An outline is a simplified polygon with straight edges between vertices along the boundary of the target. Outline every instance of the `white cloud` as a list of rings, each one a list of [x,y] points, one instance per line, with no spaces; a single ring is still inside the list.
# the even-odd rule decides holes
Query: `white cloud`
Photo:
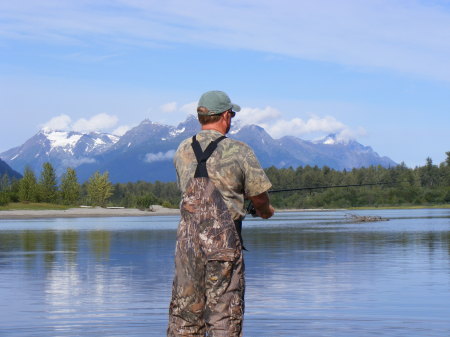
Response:
[[[256,124],[279,117],[281,114],[281,112],[274,108],[268,106],[262,109],[258,108],[243,107],[240,112],[237,113],[236,118],[242,125],[252,124]]]
[[[356,139],[367,135],[367,131],[363,128],[359,126],[356,130],[352,130],[348,128],[346,128],[340,131],[336,136],[336,140],[339,141],[347,142],[350,140]]]
[[[120,126],[114,130],[112,132],[113,135],[122,136],[128,131],[132,128],[131,127],[127,125],[124,125]]]
[[[197,102],[192,102],[180,105],[179,103],[175,102],[171,102],[160,106],[158,111],[162,111],[163,113],[159,115],[159,122],[166,124],[173,124],[182,121],[186,120],[187,116],[192,114],[196,115]]]
[[[74,123],[72,127],[74,131],[83,132],[89,132],[102,130],[112,128],[117,124],[118,120],[117,116],[113,116],[103,113],[91,117],[90,119],[85,119],[83,118],[78,120]]]
[[[279,138],[288,135],[302,137],[306,135],[317,134],[325,135],[331,133],[335,133],[340,135],[341,139],[354,139],[356,136],[365,134],[361,129],[357,131],[353,131],[343,123],[339,121],[334,117],[330,116],[320,117],[312,114],[309,119],[305,120],[301,118],[284,119],[281,112],[275,108],[268,106],[264,108],[257,108],[245,107],[238,113],[236,118],[240,126],[251,124],[255,124],[263,127],[273,138]]]
[[[170,102],[161,106],[160,109],[165,113],[169,113],[177,111],[177,103],[175,102]]]
[[[92,6],[90,1],[59,2],[42,0],[22,2],[0,1],[0,35],[6,39],[33,39],[58,44],[80,45],[85,38],[114,46],[115,50],[130,45],[138,45],[146,48],[176,43],[227,48],[239,48],[275,54],[361,67],[377,67],[440,79],[450,80],[450,45],[447,40],[450,30],[450,9],[445,1],[333,0],[300,1],[284,0],[249,0],[221,2],[190,1],[188,5],[182,0],[158,1],[117,0],[112,3],[102,2],[97,6]]]
[[[176,150],[170,150],[164,153],[162,152],[154,153],[147,153],[144,160],[145,162],[150,163],[159,161],[163,161],[170,160],[174,157],[175,151]]]
[[[55,130],[62,131],[67,131],[70,129],[71,119],[68,115],[62,114],[60,115],[52,118],[47,122],[42,125],[41,124],[41,129]]]
[[[194,102],[188,103],[181,106],[179,110],[182,112],[183,112],[188,115],[191,114],[197,114],[197,108],[198,102],[196,101]]]
[[[320,117],[316,116],[313,116],[306,121],[300,118],[294,118],[290,120],[279,119],[270,124],[264,123],[259,124],[268,131],[273,137],[278,138],[286,135],[301,136],[316,133],[334,133],[342,130],[346,128],[346,126],[331,116]]]
[[[95,115],[88,119],[82,118],[74,122],[72,120],[68,115],[63,114],[52,118],[48,121],[40,126],[40,128],[48,130],[68,131],[87,132],[98,131],[102,131],[110,129],[116,125],[118,121],[117,117],[103,113]],[[130,128],[127,126],[121,126],[114,131],[121,132],[126,131],[125,128]]]
[[[332,116],[326,116],[322,117],[314,115],[307,119],[298,118],[287,119],[283,118],[282,112],[277,109],[269,106],[263,108],[245,107],[237,114],[236,121],[236,125],[241,127],[245,125],[253,124],[261,126],[274,138],[279,138],[288,135],[304,138],[312,135],[320,137],[334,132],[337,136],[338,140],[345,141],[366,135],[366,131],[362,128],[352,129]],[[82,118],[72,123],[71,118],[66,115],[57,116],[51,119],[43,125],[43,128],[52,130],[85,132],[100,131],[106,131],[116,125],[118,120],[116,116],[112,116],[107,114],[99,114],[88,119]],[[168,160],[173,157],[174,151],[172,150],[166,152],[148,153],[145,158],[145,162],[150,162]],[[194,113],[198,102],[193,102],[180,106],[178,110],[190,114]],[[114,129],[111,133],[118,136],[124,135],[131,127],[127,125],[123,125]],[[173,106],[179,107],[177,103],[173,102]]]

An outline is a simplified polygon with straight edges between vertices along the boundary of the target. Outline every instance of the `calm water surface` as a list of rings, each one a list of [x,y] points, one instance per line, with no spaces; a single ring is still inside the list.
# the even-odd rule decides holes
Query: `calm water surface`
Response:
[[[249,337],[264,336],[450,336],[450,210],[392,210],[351,212],[360,215],[378,215],[391,219],[383,222],[355,223],[343,212],[314,212],[280,213],[270,220],[247,219],[244,224],[246,275],[247,284],[244,335]],[[0,220],[0,336],[165,336],[173,270],[173,255],[178,217],[165,216],[161,217],[22,220]]]

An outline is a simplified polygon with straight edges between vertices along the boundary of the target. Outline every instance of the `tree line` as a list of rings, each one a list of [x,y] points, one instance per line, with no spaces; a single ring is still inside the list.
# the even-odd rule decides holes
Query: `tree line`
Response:
[[[76,172],[73,168],[68,168],[59,180],[52,165],[46,161],[42,167],[39,177],[30,168],[26,168],[21,179],[11,179],[5,174],[0,179],[0,206],[13,202],[20,202],[29,203],[33,202],[69,205],[74,206],[81,205],[102,206],[119,206],[144,209],[155,203],[166,207],[177,207],[180,197],[180,193],[175,183],[163,183],[158,181],[154,183],[142,182],[122,184],[112,184],[109,179],[109,172],[96,172],[84,183],[80,184],[77,177]]]
[[[436,166],[429,157],[423,166],[409,168],[403,163],[395,167],[387,168],[377,166],[339,171],[328,167],[308,166],[293,168],[282,168],[270,167],[265,170],[275,189],[306,187],[383,183],[385,184],[366,187],[333,188],[308,191],[273,193],[270,199],[276,208],[327,208],[399,206],[445,204],[450,203],[450,150],[444,162]],[[26,169],[21,180],[11,180],[5,174],[0,180],[0,205],[12,202],[44,202],[71,205],[116,206],[144,209],[156,204],[174,208],[178,206],[181,195],[175,182],[157,182],[152,183],[143,181],[112,184],[109,180],[108,172],[101,173],[96,172],[83,184],[79,183],[74,169],[68,168],[61,178],[59,183],[51,163],[44,163],[39,177],[30,169]]]
[[[279,169],[272,167],[265,170],[275,189],[302,187],[310,187],[344,185],[367,184],[384,183],[380,185],[342,188],[321,189],[309,191],[271,193],[271,201],[275,207],[286,208],[335,208],[358,207],[403,206],[450,204],[450,151],[448,151],[446,160],[439,165],[433,164],[431,158],[426,158],[426,165],[410,169],[403,163],[394,167],[386,168],[379,166],[374,166],[349,170],[338,171],[325,166],[321,168],[308,166],[303,167]]]
[[[10,180],[5,174],[0,181],[0,204],[6,204],[10,202],[41,202],[57,204],[73,205],[78,204],[82,201],[95,206],[105,206],[107,201],[112,194],[113,190],[112,184],[109,182],[108,173],[101,174],[96,171],[84,185],[79,183],[74,169],[68,168],[62,176],[59,186],[54,168],[49,162],[44,163],[39,177],[36,176],[33,170],[26,168],[22,178],[18,180]]]

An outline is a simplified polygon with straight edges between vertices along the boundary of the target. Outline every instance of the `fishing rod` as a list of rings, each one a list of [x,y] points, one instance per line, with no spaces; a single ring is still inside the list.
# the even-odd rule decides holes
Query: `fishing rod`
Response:
[[[296,191],[303,191],[307,190],[309,191],[321,189],[338,188],[358,187],[365,186],[388,185],[394,183],[384,182],[380,182],[378,183],[372,183],[358,184],[336,185],[317,186],[309,187],[292,188],[288,188],[269,190],[266,192],[271,193],[287,192]],[[247,214],[251,214],[252,216],[256,216],[256,210],[253,205],[253,204],[250,199],[250,202],[246,208],[246,212]]]

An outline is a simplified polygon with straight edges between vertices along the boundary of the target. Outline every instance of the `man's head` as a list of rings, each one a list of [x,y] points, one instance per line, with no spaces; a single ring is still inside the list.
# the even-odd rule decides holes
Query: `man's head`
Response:
[[[199,120],[202,125],[213,123],[219,121],[225,112],[229,112],[232,118],[233,116],[234,118],[235,112],[239,112],[241,108],[237,105],[232,103],[229,97],[225,92],[221,91],[208,91],[201,96],[198,103],[197,111]]]

